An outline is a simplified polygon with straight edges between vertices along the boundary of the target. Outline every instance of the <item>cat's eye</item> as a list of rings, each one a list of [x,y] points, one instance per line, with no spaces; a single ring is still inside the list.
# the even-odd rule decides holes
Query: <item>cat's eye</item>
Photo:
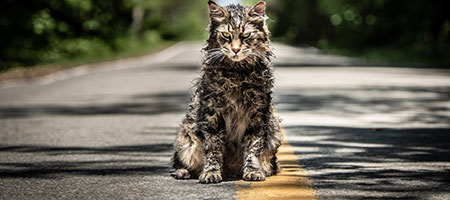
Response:
[[[225,39],[230,39],[231,38],[231,34],[228,32],[222,32],[222,37],[227,38]]]
[[[242,34],[242,38],[249,38],[251,34],[249,31],[248,33],[246,33]]]

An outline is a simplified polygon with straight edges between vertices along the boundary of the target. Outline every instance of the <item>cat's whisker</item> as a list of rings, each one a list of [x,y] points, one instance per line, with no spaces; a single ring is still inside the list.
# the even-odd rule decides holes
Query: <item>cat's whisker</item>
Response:
[[[205,55],[204,61],[211,63],[216,61],[216,60],[222,56],[224,56],[222,52],[219,48],[215,48],[214,51],[209,51],[209,52],[206,57]]]
[[[225,57],[222,55],[224,54],[216,54],[212,56],[207,60],[212,63],[215,62],[221,58]]]

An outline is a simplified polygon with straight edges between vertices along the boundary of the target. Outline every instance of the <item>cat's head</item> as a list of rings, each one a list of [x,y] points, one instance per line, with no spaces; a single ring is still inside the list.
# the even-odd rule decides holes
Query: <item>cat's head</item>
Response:
[[[265,12],[266,8],[266,4],[262,1],[251,7],[246,7],[239,5],[230,5],[222,7],[210,0],[208,3],[210,15],[210,23],[209,27],[210,35],[208,41],[209,49],[213,55],[214,52],[225,59],[227,59],[232,62],[240,62],[248,60],[254,60],[258,57],[265,56],[270,49],[269,44],[269,32],[265,22],[267,18]]]

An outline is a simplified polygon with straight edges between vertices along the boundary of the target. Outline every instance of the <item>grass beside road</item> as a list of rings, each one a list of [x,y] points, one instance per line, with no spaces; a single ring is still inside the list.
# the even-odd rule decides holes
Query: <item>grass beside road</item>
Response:
[[[126,58],[142,56],[151,53],[156,52],[169,46],[175,42],[169,41],[162,41],[155,43],[151,44],[143,43],[141,44],[137,43],[133,43],[127,48],[117,52],[109,52],[101,54],[101,56],[97,55],[91,55],[89,54],[78,57],[67,59],[58,60],[48,63],[32,66],[15,67],[0,72],[0,81],[10,80],[17,79],[32,79],[38,77],[44,76],[55,72],[72,68],[82,65],[92,64],[93,66],[97,63],[108,61],[112,61]]]

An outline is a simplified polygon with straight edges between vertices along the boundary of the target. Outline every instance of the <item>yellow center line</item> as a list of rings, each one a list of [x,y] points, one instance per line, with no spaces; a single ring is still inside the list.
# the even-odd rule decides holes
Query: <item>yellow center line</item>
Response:
[[[293,148],[286,139],[286,134],[283,128],[284,140],[277,154],[282,170],[279,174],[269,177],[264,181],[260,182],[249,182],[241,180],[236,182],[236,199],[241,200],[247,200],[256,199],[260,200],[267,199],[272,199],[276,198],[277,200],[292,199],[317,200],[316,192],[312,187],[312,183],[307,177],[305,170],[301,168],[298,163],[298,159],[294,152]]]

